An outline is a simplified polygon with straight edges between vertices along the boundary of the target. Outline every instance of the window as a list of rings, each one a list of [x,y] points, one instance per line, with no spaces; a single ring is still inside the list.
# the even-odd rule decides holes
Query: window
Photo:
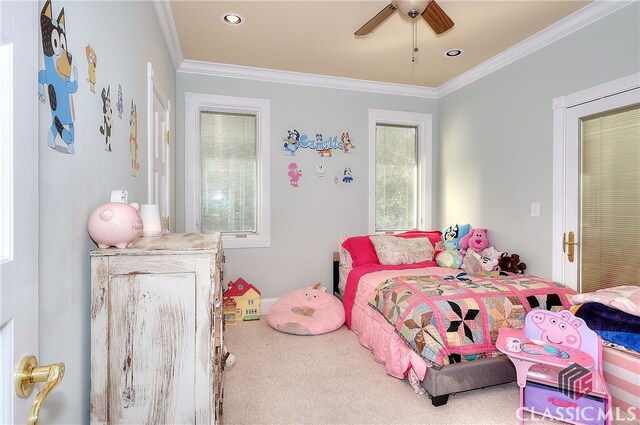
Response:
[[[269,222],[269,128],[270,104],[268,100],[185,93],[185,158],[186,162],[185,221],[186,231],[197,231],[207,233],[222,232],[224,248],[265,247],[270,245]]]
[[[432,160],[431,156],[432,134],[432,116],[428,114],[411,113],[370,109],[369,114],[370,153],[369,162],[370,175],[369,180],[369,233],[392,232],[416,229],[431,230],[431,188]]]

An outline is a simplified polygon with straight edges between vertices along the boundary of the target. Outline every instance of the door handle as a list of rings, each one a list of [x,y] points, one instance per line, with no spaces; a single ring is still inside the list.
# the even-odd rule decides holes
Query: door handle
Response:
[[[34,400],[27,422],[28,425],[37,425],[39,420],[39,416],[41,405],[49,394],[62,380],[64,376],[65,366],[62,362],[44,366],[38,366],[38,362],[36,357],[32,355],[27,355],[21,360],[14,375],[15,383],[15,390],[18,397],[25,398],[29,397],[33,390],[35,383],[44,382],[45,384]]]
[[[575,240],[575,236],[573,231],[570,231],[568,235],[568,241],[566,238],[567,234],[563,232],[563,252],[567,253],[568,261],[570,262],[574,262],[575,246],[579,245]],[[568,252],[566,251],[568,246]]]

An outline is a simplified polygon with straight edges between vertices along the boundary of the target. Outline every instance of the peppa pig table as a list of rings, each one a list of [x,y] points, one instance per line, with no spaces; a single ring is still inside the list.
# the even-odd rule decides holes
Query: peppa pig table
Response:
[[[501,328],[496,343],[496,348],[508,356],[516,368],[518,386],[520,387],[520,424],[524,422],[523,411],[550,417],[576,424],[597,425],[609,425],[611,421],[611,398],[603,376],[602,367],[602,347],[600,337],[587,327],[581,319],[576,318],[568,310],[557,313],[543,310],[533,310],[526,315],[524,329]]]
[[[497,349],[505,354],[513,361],[517,374],[517,382],[520,387],[524,387],[526,384],[527,374],[530,368],[537,364],[545,365],[560,368],[565,368],[575,363],[587,369],[592,369],[595,363],[593,358],[588,354],[578,349],[573,348],[531,339],[525,338],[523,329],[518,329],[502,328],[499,333],[498,339],[496,345]]]

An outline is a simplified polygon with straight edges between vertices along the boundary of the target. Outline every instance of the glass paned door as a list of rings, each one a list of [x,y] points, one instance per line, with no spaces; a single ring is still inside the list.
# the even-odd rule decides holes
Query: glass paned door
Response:
[[[640,106],[636,105],[629,108],[607,112],[581,120],[581,145],[580,238],[582,245],[580,252],[580,288],[584,292],[635,282],[639,283],[637,266],[640,262],[640,251],[637,246],[640,235]]]
[[[633,264],[638,264],[639,252],[635,246],[640,238],[639,180],[640,156],[639,140],[640,116],[638,110],[640,102],[640,89],[634,89],[568,108],[566,113],[565,176],[565,209],[563,231],[566,238],[563,242],[565,250],[563,265],[564,283],[585,292],[607,287],[625,284],[638,284],[637,273],[633,271]],[[574,245],[568,244],[571,234],[575,235]],[[572,251],[576,254],[572,261],[567,254]]]

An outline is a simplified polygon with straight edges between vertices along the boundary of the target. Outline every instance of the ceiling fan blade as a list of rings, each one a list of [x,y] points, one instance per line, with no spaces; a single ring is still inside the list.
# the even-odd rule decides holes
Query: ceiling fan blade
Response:
[[[393,13],[396,9],[391,3],[384,8],[377,14],[353,34],[356,36],[362,36],[367,35],[372,32],[385,20]]]
[[[435,1],[431,1],[425,10],[421,15],[434,31],[437,34],[441,34],[450,29],[454,26],[454,22],[450,18],[440,7]]]

